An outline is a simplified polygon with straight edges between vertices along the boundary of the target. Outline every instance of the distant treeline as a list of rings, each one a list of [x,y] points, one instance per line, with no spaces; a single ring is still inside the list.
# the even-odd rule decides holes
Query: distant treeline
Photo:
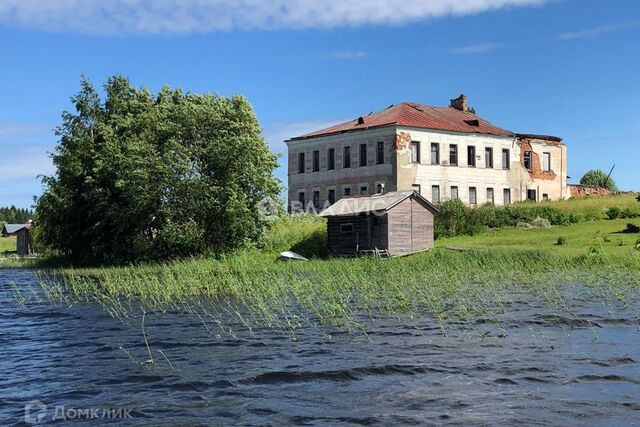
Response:
[[[33,213],[31,210],[23,208],[17,208],[13,205],[10,207],[0,207],[0,223],[21,224],[25,223],[32,219]]]

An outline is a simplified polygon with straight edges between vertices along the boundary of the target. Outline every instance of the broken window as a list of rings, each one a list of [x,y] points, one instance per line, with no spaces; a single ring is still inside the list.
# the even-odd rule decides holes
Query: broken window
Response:
[[[298,156],[298,173],[304,173],[305,171],[305,153],[299,153]]]
[[[335,169],[335,149],[333,148],[329,148],[327,154],[327,158],[328,170],[332,170]]]
[[[412,141],[411,144],[411,159],[412,163],[420,163],[420,142],[418,141]]]
[[[450,191],[451,199],[458,199],[459,197],[458,191],[458,187],[456,186],[452,186]]]
[[[453,144],[449,146],[449,161],[450,165],[457,165],[458,163],[458,146],[454,144]]]
[[[502,168],[505,169],[510,169],[510,150],[508,149],[503,149],[502,152]]]
[[[366,166],[367,164],[367,144],[360,144],[359,164],[359,166]]]
[[[537,201],[537,199],[536,190],[529,189],[528,191],[527,189],[527,200],[532,201]]]
[[[432,165],[436,165],[440,163],[440,156],[439,158],[440,153],[439,144],[437,143],[431,143],[431,163]]]
[[[510,189],[504,189],[503,192],[503,204],[505,205],[509,205],[511,202],[511,193]]]
[[[319,150],[315,150],[314,152],[313,150],[313,171],[316,172],[320,170],[320,154]]]
[[[487,203],[494,203],[494,189],[492,188],[487,188]]]
[[[468,166],[473,167],[477,166],[476,165],[476,157],[475,146],[468,146],[467,149],[467,162]]]
[[[350,146],[346,146],[344,147],[343,158],[343,167],[346,168],[350,168],[351,166],[351,157]]]
[[[524,154],[524,167],[528,170],[532,170],[532,151],[525,151]]]
[[[485,168],[493,168],[493,148],[488,147],[486,148],[485,149]]]
[[[548,152],[544,152],[543,155],[542,170],[545,172],[547,172],[551,171],[550,163],[551,163],[550,153]]]
[[[335,189],[329,189],[328,192],[328,200],[330,204],[334,204],[335,202]]]
[[[379,164],[383,164],[384,162],[384,142],[381,141],[377,143],[376,159],[376,163]]]
[[[470,187],[469,190],[469,204],[473,205],[477,204],[477,195],[476,188],[474,187]]]
[[[432,188],[432,203],[439,203],[440,201],[440,187],[437,185],[433,185]]]

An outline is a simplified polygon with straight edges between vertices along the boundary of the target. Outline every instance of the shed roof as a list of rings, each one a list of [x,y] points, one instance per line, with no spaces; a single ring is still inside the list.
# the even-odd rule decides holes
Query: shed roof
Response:
[[[342,198],[319,214],[321,217],[340,216],[352,216],[366,213],[387,211],[406,199],[413,196],[419,199],[429,207],[432,212],[439,212],[433,204],[416,192],[412,190],[406,190],[373,195],[365,197],[356,197]]]
[[[451,107],[441,107],[429,106],[411,102],[404,102],[397,105],[393,105],[383,110],[340,124],[290,139],[290,141],[301,140],[317,137],[388,126],[402,126],[458,132],[464,133],[483,134],[502,136],[515,136],[512,132],[498,127],[470,112],[464,112]]]
[[[3,227],[2,231],[2,235],[9,235],[14,234],[16,233],[24,228],[28,227],[31,224],[5,224]]]

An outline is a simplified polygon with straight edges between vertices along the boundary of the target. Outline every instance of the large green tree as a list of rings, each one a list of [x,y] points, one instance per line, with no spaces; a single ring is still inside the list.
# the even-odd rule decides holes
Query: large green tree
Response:
[[[584,185],[588,185],[610,189],[608,190],[612,191],[617,191],[617,187],[614,180],[606,173],[604,171],[597,169],[587,171],[580,181],[580,184]]]
[[[72,98],[76,112],[63,112],[62,124],[58,129],[59,143],[52,157],[58,173],[43,179],[46,191],[35,204],[39,243],[79,261],[124,262],[185,256],[210,252],[221,253],[248,245],[262,238],[265,222],[255,207],[262,199],[276,197],[281,183],[272,174],[277,165],[277,156],[269,150],[262,136],[260,126],[250,103],[242,95],[229,98],[209,94],[201,95],[164,88],[157,94],[133,87],[126,78],[117,76],[109,79],[104,88],[104,101],[88,80],[83,78],[81,90]]]

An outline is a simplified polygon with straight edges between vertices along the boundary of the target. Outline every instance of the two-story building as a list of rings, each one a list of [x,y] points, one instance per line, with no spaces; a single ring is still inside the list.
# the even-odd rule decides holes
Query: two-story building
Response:
[[[344,197],[373,194],[390,191],[415,190],[434,203],[457,197],[468,205],[477,205],[489,202],[501,205],[524,200],[542,201],[568,198],[566,146],[559,137],[530,134],[520,134],[498,127],[479,117],[469,110],[466,95],[452,100],[449,107],[436,107],[407,102],[331,127],[287,140],[288,150],[288,183],[289,209],[293,211],[314,207],[319,210]]]

